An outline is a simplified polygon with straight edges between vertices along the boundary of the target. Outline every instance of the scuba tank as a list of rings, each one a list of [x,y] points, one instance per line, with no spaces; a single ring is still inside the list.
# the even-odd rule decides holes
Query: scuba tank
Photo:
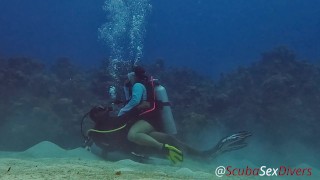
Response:
[[[154,87],[154,91],[157,102],[158,101],[161,108],[159,109],[161,116],[163,130],[165,133],[172,134],[172,135],[177,134],[177,131],[170,104],[167,94],[166,89],[162,86],[159,83],[158,85]]]
[[[161,117],[160,117],[162,129],[165,133],[173,135],[178,133],[177,132],[177,131],[174,119],[172,113],[166,90],[158,81],[159,80],[155,79],[151,76],[152,77],[146,79],[146,82],[143,83],[146,88],[147,94],[147,101],[151,104],[147,105],[150,106],[138,115],[142,115],[148,113],[149,113],[157,109],[160,113],[159,113]],[[129,73],[128,75],[128,79],[130,79],[129,76],[133,74]]]

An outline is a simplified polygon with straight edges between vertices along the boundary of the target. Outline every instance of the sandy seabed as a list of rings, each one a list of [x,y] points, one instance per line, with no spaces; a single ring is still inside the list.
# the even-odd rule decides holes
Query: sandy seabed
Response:
[[[284,178],[276,177],[271,178],[269,177],[226,177],[220,178],[215,175],[214,169],[215,167],[212,168],[212,172],[194,171],[182,166],[179,167],[170,165],[165,165],[143,164],[126,159],[115,162],[106,161],[101,159],[87,151],[81,148],[79,148],[72,150],[65,150],[49,142],[42,142],[23,152],[0,152],[0,179],[7,180],[25,180],[30,179],[34,180],[39,179],[78,179],[84,180],[117,179],[176,179],[280,179],[318,179],[317,173],[310,177],[288,177]]]
[[[93,154],[82,148],[79,148],[71,150],[65,150],[52,143],[44,141],[22,152],[0,152],[0,179],[10,180],[11,179],[78,179],[88,179],[92,180],[99,179],[213,179],[213,174],[202,172],[194,172],[187,168],[164,165],[142,164],[128,159],[112,162],[103,160]]]
[[[216,178],[211,174],[207,173],[195,172],[185,168],[180,169],[167,167],[159,167],[151,165],[137,164],[129,160],[125,160],[113,163],[109,162],[94,160],[87,160],[64,158],[45,158],[28,160],[24,160],[4,158],[0,160],[0,170],[1,172],[0,179],[73,179],[144,179],[211,179]]]

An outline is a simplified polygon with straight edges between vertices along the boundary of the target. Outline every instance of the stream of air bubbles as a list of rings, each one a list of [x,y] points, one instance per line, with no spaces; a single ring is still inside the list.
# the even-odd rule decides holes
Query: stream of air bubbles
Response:
[[[147,16],[151,11],[151,5],[148,0],[106,0],[103,6],[103,10],[107,13],[106,21],[99,29],[99,39],[103,40],[109,48],[110,56],[108,60],[108,65],[106,70],[113,79],[114,85],[109,87],[109,93],[111,98],[114,99],[116,98],[116,87],[119,83],[120,69],[128,69],[139,62],[143,55],[143,50],[144,46],[143,42],[146,31],[146,20]]]

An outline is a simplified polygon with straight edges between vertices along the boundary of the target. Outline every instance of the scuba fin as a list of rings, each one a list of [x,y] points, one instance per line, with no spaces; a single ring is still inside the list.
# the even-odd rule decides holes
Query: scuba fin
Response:
[[[164,144],[162,149],[166,154],[167,158],[174,164],[176,164],[183,161],[183,155],[182,151],[175,147],[167,144]]]
[[[246,147],[247,145],[248,144],[244,141],[249,137],[253,135],[249,132],[246,131],[242,131],[222,138],[212,149],[202,152],[207,155],[205,156],[210,156],[210,159],[212,159],[226,152],[227,152],[240,149]]]

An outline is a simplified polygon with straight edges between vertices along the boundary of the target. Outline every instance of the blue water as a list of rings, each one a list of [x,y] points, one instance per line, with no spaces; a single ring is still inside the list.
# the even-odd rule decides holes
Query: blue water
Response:
[[[83,67],[100,66],[106,59],[125,61],[139,61],[143,63],[150,63],[161,57],[168,66],[191,68],[203,75],[218,79],[221,72],[228,72],[240,66],[246,66],[260,59],[260,54],[279,46],[287,46],[297,54],[298,59],[320,64],[320,0],[127,0],[0,0],[0,59],[19,56],[33,57],[51,65],[59,57],[69,57],[72,62]],[[266,105],[252,110],[261,112],[246,114],[251,106],[262,102],[250,102],[252,97],[260,97],[259,101],[273,96],[264,90],[244,100],[244,106],[238,108],[244,112],[239,118],[245,119],[245,123],[252,123],[247,127],[265,136],[254,135],[254,139],[247,151],[232,155],[229,159],[249,159],[257,162],[284,163],[292,164],[304,162],[318,165],[319,154],[316,148],[312,149],[308,147],[319,147],[319,143],[310,138],[317,137],[315,128],[318,115],[317,82],[317,74],[313,68],[303,64],[305,68],[302,72],[311,71],[300,76],[296,76],[300,71],[262,78],[261,87],[274,88],[277,96],[277,90],[288,92],[299,90],[298,86],[309,88],[311,96],[307,94],[308,89],[293,95],[287,95],[292,101],[282,100],[276,101],[274,108],[283,108],[284,112],[277,112],[267,101]],[[60,109],[65,109],[61,114],[65,116],[67,122],[77,122],[76,116],[87,108],[79,109],[74,103],[71,109],[65,108],[73,100],[82,99],[69,96],[78,87],[76,83],[83,84],[70,78],[56,82],[52,76],[43,76],[37,89],[49,89],[39,98],[18,93],[9,98],[12,104],[4,102],[0,109],[6,116],[1,125],[4,139],[9,135],[13,134],[11,145],[21,141],[20,132],[29,132],[30,124],[52,130],[45,135],[55,140],[57,131],[61,136],[60,127],[69,125],[56,123]],[[210,146],[225,135],[221,127],[229,126],[227,121],[216,127],[207,126],[208,130],[201,128],[201,133],[193,134],[185,138],[191,142],[201,143]],[[17,71],[8,79],[9,85],[2,88],[4,92],[18,89],[23,86],[18,82],[26,82],[28,91],[37,80],[36,76],[20,78],[29,71],[21,73]],[[212,105],[206,103],[204,107],[214,108],[220,103],[237,102],[232,100],[233,92],[228,90],[220,87],[222,92],[216,91]],[[105,2],[125,3],[121,10],[110,7],[103,9]],[[22,144],[28,144],[45,136],[36,137],[36,133],[24,137]],[[202,111],[195,110],[193,119],[208,118],[208,121],[218,121],[219,117],[201,117]],[[134,2],[150,2],[150,9],[141,12]],[[69,87],[73,87],[64,93],[54,92],[57,87]],[[51,90],[54,98],[40,106],[42,100],[46,99]],[[280,133],[286,127],[279,127],[290,121],[288,132]],[[71,131],[72,136],[59,141],[69,145],[67,141],[75,136]],[[202,90],[196,91],[191,84],[190,93],[202,93]],[[282,122],[273,126],[263,127],[270,119],[270,124]],[[231,85],[246,81],[241,79],[230,83]],[[245,85],[236,87],[234,92],[239,92]],[[280,143],[280,139],[291,138],[288,142]],[[284,135],[276,141],[271,141],[277,135]],[[90,92],[84,95],[84,99],[90,99]],[[278,113],[281,117],[274,117],[270,112]],[[10,83],[20,85],[10,89]],[[52,81],[56,83],[50,86],[45,83]],[[170,97],[181,97],[171,92]],[[231,113],[237,113],[230,104]],[[268,127],[274,128],[269,136]],[[253,72],[248,77],[253,76],[261,73]],[[288,81],[290,88],[283,88]],[[290,63],[295,71],[296,63]],[[46,125],[38,125],[39,119]],[[135,22],[128,20],[134,16]],[[32,111],[29,115],[29,102]],[[303,81],[303,77],[307,78],[306,84]],[[110,71],[113,75],[117,76],[116,72]],[[256,114],[267,117],[255,117]],[[3,144],[0,148],[5,148],[7,144]],[[95,85],[100,92],[100,85]],[[79,93],[86,90],[80,88]],[[290,106],[282,107],[282,103]],[[245,126],[239,121],[241,128]],[[48,126],[52,122],[56,126]],[[211,132],[218,133],[211,136]],[[205,87],[203,92],[207,92]],[[262,120],[267,122],[257,122]]]
[[[146,29],[142,61],[151,62],[158,57],[162,57],[168,65],[183,67],[190,67],[206,75],[216,77],[222,72],[227,72],[240,65],[246,65],[260,58],[260,53],[281,45],[286,45],[297,53],[299,57],[315,62],[320,59],[320,11],[320,0],[205,0],[151,0],[152,10],[146,18]],[[85,66],[93,66],[98,65],[104,60],[110,57],[110,48],[100,39],[98,30],[106,21],[106,13],[102,8],[105,0],[45,0],[0,0],[0,57],[25,56],[33,57],[50,63],[59,57],[69,57],[77,64]]]

